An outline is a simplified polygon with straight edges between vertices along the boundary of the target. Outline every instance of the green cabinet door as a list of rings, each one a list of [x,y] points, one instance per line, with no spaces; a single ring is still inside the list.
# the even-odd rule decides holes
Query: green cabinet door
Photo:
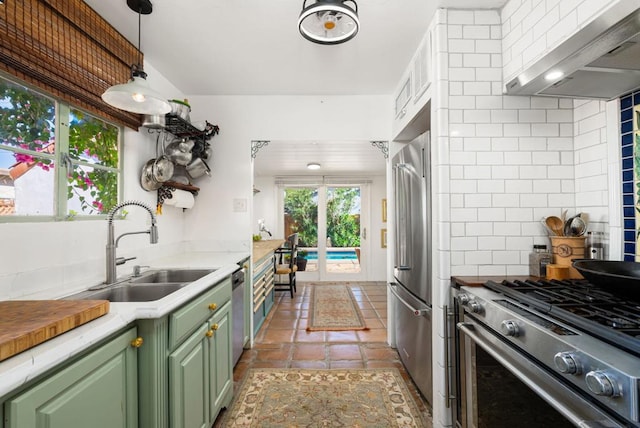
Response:
[[[232,361],[232,333],[231,322],[230,305],[228,302],[211,320],[211,329],[215,332],[209,343],[210,349],[210,366],[211,372],[210,376],[211,392],[211,413],[213,420],[222,408],[228,406],[232,393],[233,384]]]
[[[131,343],[136,337],[136,329],[132,328],[39,383],[8,400],[5,404],[6,428],[119,428],[134,428],[138,426],[137,404],[137,350]]]
[[[210,374],[209,363],[209,344],[211,335],[208,322],[199,328],[179,347],[169,356],[169,401],[170,427],[175,428],[185,428],[208,427],[210,418],[209,401],[209,378]]]

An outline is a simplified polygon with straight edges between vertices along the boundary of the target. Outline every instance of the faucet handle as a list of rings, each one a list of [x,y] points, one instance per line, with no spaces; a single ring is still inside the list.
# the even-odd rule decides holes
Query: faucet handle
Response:
[[[145,265],[134,265],[133,268],[133,276],[136,277],[140,276],[141,274],[141,269],[144,268],[148,268],[151,266]]]
[[[116,265],[122,265],[126,263],[128,261],[136,259],[137,257],[133,256],[135,257],[126,258],[122,257],[117,257],[115,261],[116,261]]]

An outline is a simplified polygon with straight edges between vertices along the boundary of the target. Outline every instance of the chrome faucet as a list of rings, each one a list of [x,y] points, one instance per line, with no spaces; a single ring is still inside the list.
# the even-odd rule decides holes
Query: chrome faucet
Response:
[[[142,202],[138,201],[125,201],[117,205],[109,212],[107,217],[108,223],[108,233],[106,249],[106,285],[116,282],[116,266],[123,264],[127,261],[135,258],[135,257],[127,259],[121,258],[116,258],[116,250],[119,240],[126,235],[141,234],[150,234],[150,244],[156,244],[158,241],[158,232],[156,222],[156,217],[151,208]],[[114,227],[113,220],[116,212],[122,208],[131,205],[138,206],[147,210],[150,215],[152,223],[150,229],[145,231],[131,232],[124,233],[114,240]]]

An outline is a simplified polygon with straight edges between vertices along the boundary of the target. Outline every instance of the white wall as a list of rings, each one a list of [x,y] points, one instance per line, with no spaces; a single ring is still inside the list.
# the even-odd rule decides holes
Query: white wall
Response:
[[[501,11],[503,36],[502,43],[504,70],[503,75],[505,84],[511,80],[543,56],[586,25],[608,8],[617,3],[630,0],[509,0]]]
[[[0,248],[0,300],[60,296],[98,284],[105,280],[105,249],[107,234],[107,221],[98,219],[85,221],[10,223],[0,223],[0,234],[2,241]],[[144,264],[153,258],[181,249],[180,243],[184,240],[184,213],[168,206],[158,219],[159,243],[151,246],[147,236],[135,235],[122,238],[116,255],[138,258],[118,268],[119,275],[130,272],[134,264]],[[155,209],[157,192],[145,192],[139,184],[141,167],[149,159],[155,157],[155,137],[142,128],[139,133],[126,128],[124,135],[123,166],[124,187],[123,200],[141,200]],[[126,220],[115,222],[116,236],[127,231],[148,230],[150,223],[149,217],[145,210],[134,207],[127,207],[129,214]],[[150,84],[162,93],[181,96],[179,92],[155,70],[149,64],[145,64]]]
[[[191,247],[197,249],[208,248],[219,249],[232,248],[251,249],[251,235],[256,232],[253,217],[252,170],[250,152],[251,140],[388,140],[391,132],[391,107],[390,96],[205,96],[189,95],[192,108],[192,120],[207,120],[220,126],[220,133],[211,140],[214,153],[212,179],[201,183],[202,190],[196,198],[197,210],[187,213],[188,228],[185,239],[192,241]],[[233,199],[247,200],[247,210],[243,212],[233,211]]]

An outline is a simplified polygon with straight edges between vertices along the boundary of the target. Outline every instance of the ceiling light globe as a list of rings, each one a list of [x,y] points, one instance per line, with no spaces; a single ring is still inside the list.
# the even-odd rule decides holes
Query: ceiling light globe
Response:
[[[138,114],[159,115],[166,114],[171,111],[171,106],[165,98],[159,93],[150,88],[147,82],[144,78],[135,75],[130,81],[125,84],[121,84],[110,87],[101,96],[106,103],[116,108]]]
[[[360,24],[357,13],[357,4],[353,0],[318,0],[312,5],[305,7],[306,1],[303,4],[303,9],[298,20],[298,27],[300,32],[303,37],[315,43],[329,45],[342,43],[352,39],[358,33]],[[344,4],[345,1],[349,1],[355,5],[355,9]]]

